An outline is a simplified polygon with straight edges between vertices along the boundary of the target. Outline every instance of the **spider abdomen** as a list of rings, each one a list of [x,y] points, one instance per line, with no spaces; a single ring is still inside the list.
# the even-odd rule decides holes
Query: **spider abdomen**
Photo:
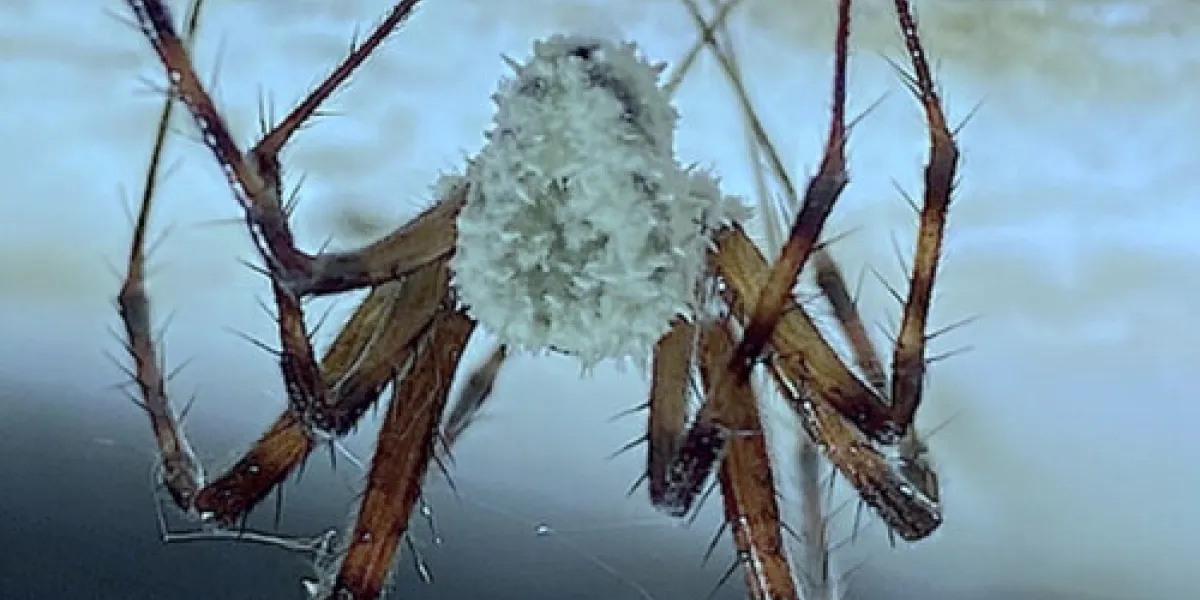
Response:
[[[500,83],[494,125],[481,152],[470,162],[465,177],[471,189],[458,219],[458,244],[452,264],[459,296],[475,318],[510,344],[532,350],[553,349],[576,356],[587,365],[609,357],[645,356],[676,315],[693,313],[698,283],[705,272],[704,258],[712,226],[727,218],[738,204],[722,196],[711,175],[679,166],[672,151],[677,113],[656,81],[661,69],[638,57],[635,47],[592,38],[558,36],[536,43],[533,57],[523,65],[510,61],[516,73]]]

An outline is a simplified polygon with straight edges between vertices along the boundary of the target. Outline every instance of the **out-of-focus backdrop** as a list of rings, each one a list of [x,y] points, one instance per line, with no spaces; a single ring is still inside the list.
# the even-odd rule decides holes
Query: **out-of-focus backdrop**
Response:
[[[1199,404],[1192,378],[1200,358],[1200,240],[1200,82],[1200,5],[1184,0],[926,0],[915,3],[950,113],[957,122],[979,107],[961,133],[962,173],[935,304],[934,325],[979,319],[936,340],[935,352],[972,348],[934,366],[920,426],[938,432],[929,440],[945,486],[946,525],[928,541],[890,551],[881,525],[869,525],[833,556],[853,598],[1175,599],[1193,596],[1200,580],[1194,565]],[[0,596],[6,599],[299,598],[306,559],[274,548],[214,541],[161,545],[147,476],[154,454],[143,415],[110,386],[123,378],[104,352],[120,354],[113,301],[158,110],[159,65],[117,1],[76,3],[5,0],[0,9],[0,396]],[[640,432],[642,418],[609,419],[645,399],[644,376],[605,367],[582,379],[570,359],[520,356],[503,372],[484,419],[463,439],[454,467],[457,494],[436,480],[428,495],[438,534],[414,525],[436,582],[424,586],[405,565],[396,574],[404,598],[703,598],[733,560],[727,542],[701,564],[717,519],[716,502],[690,527],[650,510],[642,490],[625,496],[641,467],[641,452],[605,458]],[[288,171],[304,178],[295,227],[305,246],[360,244],[401,223],[428,200],[428,185],[481,145],[504,52],[521,60],[536,38],[563,31],[626,37],[657,59],[675,62],[697,37],[682,5],[674,0],[429,0],[331,103],[336,112],[302,133],[284,156]],[[254,257],[219,171],[181,119],[153,230],[168,233],[155,251],[151,290],[171,366],[191,361],[170,383],[177,402],[196,396],[186,426],[211,472],[229,464],[285,404],[273,359],[231,331],[272,340],[272,323],[256,303],[267,294],[262,281],[238,261]],[[896,186],[918,198],[925,139],[921,112],[886,59],[904,59],[888,1],[859,0],[853,36],[852,111],[884,99],[853,132],[851,182],[830,227],[850,234],[833,249],[851,274],[870,267],[900,286],[915,219]],[[362,32],[388,8],[388,0],[209,0],[195,53],[236,133],[247,143],[257,134],[260,98],[280,116],[342,57],[356,28]],[[829,0],[745,0],[730,26],[754,101],[795,174],[815,168],[826,124],[834,3]],[[679,155],[718,169],[729,192],[750,195],[753,188],[738,108],[714,61],[705,54],[679,92]],[[285,492],[280,528],[296,535],[345,523],[361,473],[344,457],[332,472],[320,459]],[[900,312],[882,284],[867,276],[860,301],[883,345]],[[365,460],[373,425],[346,445]],[[852,509],[836,519],[835,539],[849,536]],[[715,597],[740,598],[738,576]],[[254,523],[273,526],[269,506]],[[334,301],[332,322],[351,305]]]

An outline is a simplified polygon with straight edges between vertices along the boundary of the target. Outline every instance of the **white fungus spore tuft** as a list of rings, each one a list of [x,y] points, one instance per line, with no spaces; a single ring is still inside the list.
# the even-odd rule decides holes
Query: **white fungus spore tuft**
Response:
[[[502,80],[495,96],[496,113],[483,150],[469,162],[465,175],[446,177],[439,185],[469,184],[467,202],[457,219],[458,244],[451,264],[459,297],[473,317],[513,347],[536,351],[550,349],[576,356],[587,367],[607,358],[645,358],[676,316],[693,317],[699,284],[706,274],[706,256],[713,229],[742,214],[741,202],[721,195],[716,178],[704,171],[679,165],[673,151],[677,113],[657,81],[661,70],[639,56],[635,45],[579,36],[557,36],[535,43],[533,55],[526,63],[509,62],[516,73]]]

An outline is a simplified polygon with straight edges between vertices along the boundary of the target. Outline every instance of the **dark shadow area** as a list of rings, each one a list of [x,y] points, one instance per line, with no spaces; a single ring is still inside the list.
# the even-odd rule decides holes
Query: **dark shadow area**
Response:
[[[6,482],[0,495],[0,549],[0,598],[7,600],[181,600],[196,599],[295,600],[305,597],[299,581],[312,575],[309,558],[283,549],[243,542],[199,541],[164,544],[160,537],[149,479],[150,441],[136,408],[104,392],[89,398],[9,382],[0,396],[4,433],[0,438],[0,476]],[[739,572],[722,589],[708,596],[730,563],[729,551],[719,551],[707,565],[701,565],[703,550],[692,533],[664,519],[663,525],[619,526],[580,533],[563,526],[589,518],[568,507],[553,507],[519,490],[486,489],[459,481],[457,494],[440,481],[428,493],[437,536],[419,515],[413,523],[417,544],[435,579],[430,585],[420,581],[408,552],[396,574],[397,597],[413,600],[459,598],[509,600],[536,598],[726,600],[743,598]],[[315,455],[301,477],[288,483],[276,531],[274,502],[267,502],[248,522],[253,529],[308,537],[344,523],[353,503],[356,474],[348,464],[331,470],[329,458]],[[850,597],[864,599],[1069,600],[1061,596],[939,589],[935,582],[881,577],[863,570],[856,579]],[[192,432],[205,448],[238,448],[230,432],[210,427]],[[560,532],[539,536],[543,522]],[[180,518],[171,518],[174,528],[188,527]]]
[[[103,392],[94,398],[67,398],[49,391],[7,382],[2,398],[4,435],[0,437],[0,473],[6,483],[0,495],[0,514],[5,516],[0,542],[0,598],[7,599],[303,599],[301,579],[312,575],[309,557],[283,549],[244,542],[203,540],[165,544],[160,538],[149,474],[152,458],[150,437],[134,406]],[[520,515],[528,498],[518,490],[493,490],[458,481],[459,494],[439,480],[427,494],[440,544],[420,515],[413,522],[416,542],[435,579],[430,585],[421,582],[407,551],[396,573],[397,596],[409,599],[484,598],[705,598],[728,564],[724,557],[700,568],[701,547],[684,554],[694,536],[667,523],[638,532],[622,527],[586,534],[538,533],[540,522]],[[343,462],[331,470],[328,455],[314,455],[301,476],[287,483],[277,530],[274,501],[265,502],[248,522],[251,529],[309,537],[345,523],[354,502],[355,468]],[[190,430],[202,456],[208,448],[240,449],[241,439],[210,427]],[[557,511],[533,500],[537,515],[557,531],[576,518],[569,506]],[[739,599],[736,579],[712,597],[719,599]],[[171,514],[172,529],[187,530],[189,523]]]

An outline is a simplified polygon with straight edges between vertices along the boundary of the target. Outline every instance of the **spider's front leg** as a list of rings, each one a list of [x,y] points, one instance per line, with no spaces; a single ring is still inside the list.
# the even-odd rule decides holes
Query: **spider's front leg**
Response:
[[[169,103],[159,130],[134,233],[126,277],[117,300],[127,334],[127,348],[135,365],[133,376],[141,392],[141,404],[149,415],[161,458],[163,482],[176,505],[187,512],[197,512],[223,525],[231,525],[257,505],[311,453],[317,442],[309,429],[290,409],[282,413],[251,449],[221,477],[205,486],[202,471],[169,404],[158,353],[151,332],[151,305],[145,291],[145,240],[169,112]],[[431,323],[448,283],[445,259],[417,270],[409,278],[374,288],[353,313],[320,363],[325,386],[337,399],[327,411],[334,435],[346,434],[373,403],[413,351],[413,342]]]
[[[818,249],[818,278],[855,350],[856,358],[872,385],[866,385],[847,367],[791,295],[796,277],[814,250],[832,206],[845,184],[845,86],[851,0],[839,1],[831,126],[820,170],[812,180],[778,261],[770,267],[741,229],[735,226],[719,234],[712,264],[725,282],[727,300],[735,315],[746,320],[744,335],[729,360],[726,376],[713,385],[719,397],[722,387],[744,380],[769,344],[775,352],[769,368],[800,415],[809,434],[892,529],[910,542],[926,537],[941,524],[936,476],[926,463],[924,448],[911,426],[920,401],[925,367],[926,322],[958,155],[936,94],[908,2],[896,0],[896,12],[915,73],[909,83],[924,106],[931,134],[931,151],[910,291],[893,364],[891,394],[886,394],[880,361],[875,357],[838,274]],[[732,431],[717,413],[706,419],[703,411],[683,441],[680,464],[695,463],[667,473],[680,475],[668,486],[693,496]]]
[[[176,34],[168,8],[160,0],[127,0],[134,14],[169,75],[172,96],[186,104],[201,132],[203,140],[216,157],[246,215],[246,221],[270,277],[277,308],[281,344],[280,361],[291,411],[282,416],[253,450],[212,493],[201,494],[202,512],[213,512],[222,521],[235,519],[260,499],[312,450],[312,433],[340,434],[350,427],[368,401],[335,385],[345,373],[326,372],[315,358],[300,303],[307,296],[384,284],[410,275],[425,265],[442,260],[452,249],[454,236],[453,217],[461,203],[462,190],[451,190],[446,198],[396,232],[358,252],[307,255],[296,247],[281,197],[281,178],[278,153],[295,132],[312,116],[319,106],[413,10],[416,0],[399,1],[374,32],[253,149],[243,155],[197,75],[186,48]],[[389,375],[377,373],[371,388],[383,389]],[[378,311],[371,300],[361,310]],[[334,357],[344,346],[334,345]]]
[[[202,138],[223,169],[236,198],[245,212],[246,222],[269,275],[276,304],[281,345],[280,366],[286,381],[289,403],[304,425],[321,432],[335,429],[333,410],[338,401],[325,386],[307,331],[301,304],[305,297],[377,285],[406,276],[423,265],[447,256],[452,251],[455,237],[453,219],[462,204],[464,189],[448,189],[447,197],[395,233],[357,252],[311,256],[297,249],[282,199],[279,152],[291,137],[315,112],[320,105],[412,11],[418,0],[399,1],[375,31],[323,82],[249,152],[242,153],[198,76],[187,51],[174,28],[169,10],[161,0],[126,0],[168,73],[172,95],[186,104],[202,134]]]
[[[460,354],[474,323],[450,308],[448,259],[455,236],[453,221],[465,195],[462,187],[448,187],[446,197],[406,226],[358,252],[309,256],[296,248],[281,200],[278,151],[319,105],[411,11],[416,1],[400,1],[376,31],[323,83],[251,151],[242,155],[202,84],[162,2],[128,0],[132,10],[168,72],[173,95],[186,104],[245,211],[250,232],[265,263],[277,305],[281,343],[280,361],[290,406],[251,450],[220,479],[202,488],[203,476],[170,409],[150,330],[150,306],[144,290],[144,237],[153,198],[153,185],[166,129],[161,127],[132,248],[128,275],[119,299],[143,400],[154,427],[165,470],[164,479],[175,502],[183,509],[227,525],[243,517],[309,455],[319,440],[347,433],[390,382],[395,384],[395,393],[372,466],[366,495],[333,588],[358,599],[378,596],[429,464],[428,454]],[[344,327],[319,365],[315,359],[301,308],[303,297],[365,287],[374,288]]]

